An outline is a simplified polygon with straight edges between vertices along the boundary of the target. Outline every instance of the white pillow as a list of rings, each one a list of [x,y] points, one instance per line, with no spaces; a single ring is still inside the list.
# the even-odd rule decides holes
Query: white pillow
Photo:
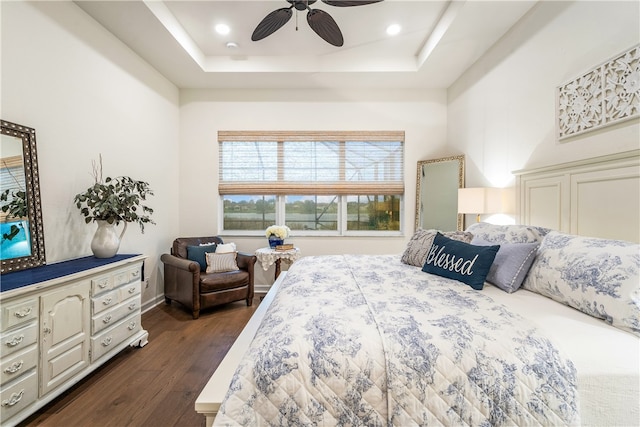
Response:
[[[640,245],[623,241],[584,237],[552,231],[544,237],[535,260],[521,288],[533,291],[575,308],[594,317],[602,319],[614,326],[640,336]]]
[[[232,242],[225,244],[218,244],[215,251],[217,253],[225,253],[236,252],[236,244]]]
[[[236,259],[237,253],[235,252],[231,252],[227,253],[206,253],[206,258],[207,264],[206,273],[215,273],[224,272],[235,271],[239,270]]]

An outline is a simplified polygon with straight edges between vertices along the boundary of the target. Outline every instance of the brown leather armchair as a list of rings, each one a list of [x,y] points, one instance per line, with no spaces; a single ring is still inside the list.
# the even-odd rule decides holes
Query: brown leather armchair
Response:
[[[174,300],[192,310],[194,320],[199,317],[200,310],[214,306],[241,300],[246,300],[247,306],[251,306],[254,294],[254,267],[256,260],[256,255],[238,252],[237,257],[237,264],[240,270],[220,273],[206,273],[196,261],[189,260],[187,256],[187,247],[210,243],[223,244],[223,240],[217,236],[201,237],[178,238],[174,240],[171,250],[171,254],[163,254],[160,259],[164,264],[164,283],[165,303],[170,304]]]

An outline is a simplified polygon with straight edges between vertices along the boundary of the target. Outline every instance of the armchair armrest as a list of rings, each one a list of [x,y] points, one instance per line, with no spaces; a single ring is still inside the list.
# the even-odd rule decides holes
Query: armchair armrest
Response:
[[[200,266],[197,262],[182,258],[173,255],[167,254],[161,254],[161,260],[165,265],[170,266],[177,268],[181,270],[189,271],[193,273],[196,273],[200,271]]]
[[[196,319],[200,309],[200,289],[199,285],[200,279],[200,265],[196,262],[168,254],[161,254],[161,260],[164,264],[164,280],[165,284],[164,288],[165,298],[165,303],[174,300],[179,302],[192,310]]]
[[[258,258],[253,254],[242,252],[237,252],[237,261],[238,267],[242,270],[248,271],[251,275],[253,272],[254,266]]]

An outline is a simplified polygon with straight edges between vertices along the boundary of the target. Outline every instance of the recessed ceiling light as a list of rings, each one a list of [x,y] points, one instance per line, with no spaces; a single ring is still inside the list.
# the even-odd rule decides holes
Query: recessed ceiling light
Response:
[[[386,30],[387,34],[393,36],[393,35],[397,35],[401,30],[401,26],[397,24],[391,24],[393,25],[389,25]]]
[[[229,34],[230,30],[230,28],[228,25],[224,24],[217,24],[215,27],[216,32],[223,35]]]
[[[230,41],[226,43],[226,47],[231,49],[239,47],[238,46],[238,44],[236,42]]]

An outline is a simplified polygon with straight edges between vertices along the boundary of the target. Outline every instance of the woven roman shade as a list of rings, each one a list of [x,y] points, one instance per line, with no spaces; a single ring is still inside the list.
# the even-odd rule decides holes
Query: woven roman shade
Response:
[[[308,131],[276,132],[266,131],[262,132],[222,131],[218,133],[219,147],[219,194],[224,195],[381,195],[398,195],[404,193],[404,132],[396,131],[349,132],[323,132]]]

